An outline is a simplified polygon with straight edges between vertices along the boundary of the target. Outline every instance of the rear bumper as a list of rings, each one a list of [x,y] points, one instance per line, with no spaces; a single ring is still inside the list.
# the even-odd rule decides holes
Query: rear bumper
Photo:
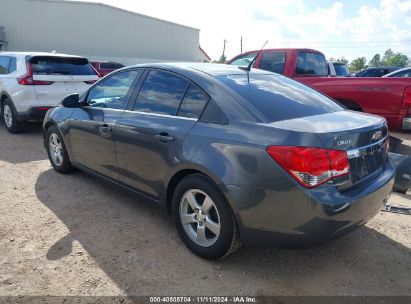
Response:
[[[248,189],[248,198],[251,199],[244,208],[237,209],[237,216],[239,224],[240,235],[244,243],[264,246],[290,248],[320,244],[335,237],[342,235],[364,224],[377,214],[389,197],[393,188],[395,169],[392,163],[388,162],[386,168],[382,173],[366,186],[342,193],[338,192],[333,185],[325,185],[313,190],[305,190],[297,188],[279,191],[256,189]]]
[[[404,119],[403,117],[402,124],[402,129],[405,130],[411,130],[411,117],[405,117]]]
[[[26,111],[17,113],[17,119],[20,121],[35,120],[42,121],[44,118],[48,110],[53,107],[47,106],[43,106],[45,107],[38,106],[40,107],[33,107],[29,109]]]

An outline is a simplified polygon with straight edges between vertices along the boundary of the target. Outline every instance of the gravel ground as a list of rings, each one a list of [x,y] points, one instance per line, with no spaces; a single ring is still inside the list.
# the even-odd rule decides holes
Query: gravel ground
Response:
[[[59,175],[51,169],[41,142],[41,126],[34,126],[27,134],[11,135],[0,125],[0,295],[234,295],[411,295],[411,216],[381,212],[365,226],[344,237],[315,249],[291,250],[243,248],[233,255],[221,261],[211,262],[200,259],[190,253],[179,239],[169,216],[159,208],[80,172],[75,172],[69,175]],[[393,194],[390,203],[410,204],[411,196],[410,192],[406,195]],[[411,146],[411,134],[396,134],[406,140],[402,143],[403,149],[409,151]]]

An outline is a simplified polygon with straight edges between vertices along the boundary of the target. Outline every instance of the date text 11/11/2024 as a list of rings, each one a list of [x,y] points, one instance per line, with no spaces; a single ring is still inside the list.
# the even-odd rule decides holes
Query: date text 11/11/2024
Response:
[[[225,296],[180,296],[182,297],[176,296],[160,296],[158,297],[150,297],[150,303],[257,303],[257,299],[255,297],[241,296],[231,296],[233,297]]]

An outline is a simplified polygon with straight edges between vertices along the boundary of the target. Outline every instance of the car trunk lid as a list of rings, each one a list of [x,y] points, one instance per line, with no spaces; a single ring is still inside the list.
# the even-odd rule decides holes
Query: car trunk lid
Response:
[[[323,147],[327,149],[348,151],[347,153],[350,169],[349,180],[344,180],[345,187],[351,186],[361,182],[376,174],[383,169],[387,159],[388,149],[388,130],[384,118],[368,114],[360,113],[352,111],[339,111],[337,112],[299,118],[276,122],[271,125],[287,129],[313,133],[318,137],[323,144]]]

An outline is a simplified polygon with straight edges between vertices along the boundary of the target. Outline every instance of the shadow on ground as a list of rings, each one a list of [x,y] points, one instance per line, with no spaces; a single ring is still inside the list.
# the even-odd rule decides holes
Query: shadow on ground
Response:
[[[205,261],[193,255],[187,250],[179,239],[169,216],[158,207],[119,190],[81,172],[75,172],[69,175],[61,175],[49,170],[40,174],[35,186],[37,198],[54,213],[68,227],[69,233],[49,248],[47,255],[48,260],[58,260],[71,253],[74,239],[79,242],[107,275],[128,295],[180,295],[184,294],[199,295],[237,294],[242,293],[250,295],[288,294],[331,295],[341,294],[360,295],[411,295],[411,250],[370,228],[362,227],[343,238],[317,248],[302,250],[291,250],[244,248],[224,260],[215,262]]]
[[[7,130],[3,123],[0,123],[0,143],[3,147],[0,151],[0,161],[4,161],[15,164],[47,159],[47,154],[43,146],[42,127],[42,123],[31,123],[26,126],[23,133],[17,134],[10,134]]]

